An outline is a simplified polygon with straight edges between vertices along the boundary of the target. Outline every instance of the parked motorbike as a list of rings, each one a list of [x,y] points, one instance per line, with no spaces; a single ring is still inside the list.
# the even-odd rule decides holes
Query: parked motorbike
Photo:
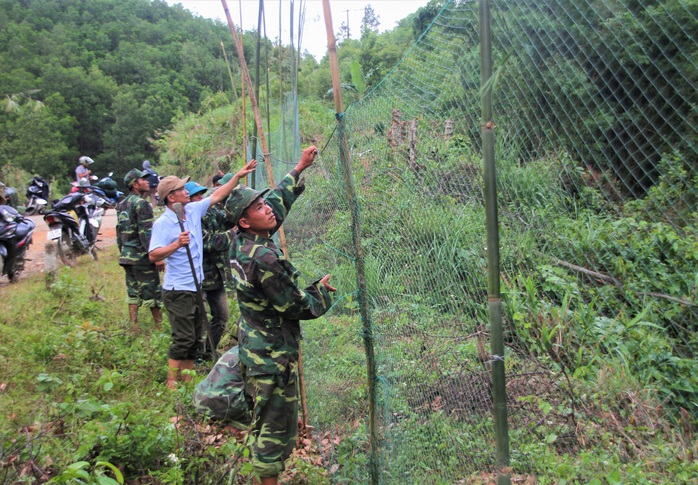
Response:
[[[64,265],[73,266],[78,255],[89,254],[94,261],[98,259],[96,248],[97,237],[105,210],[105,199],[93,192],[91,186],[79,186],[77,191],[69,194],[53,204],[52,209],[43,216],[49,228],[47,240],[56,241],[58,254]]]
[[[15,208],[7,205],[0,205],[0,266],[2,270],[1,274],[7,275],[11,282],[16,282],[19,275],[24,269],[25,255],[28,248],[31,245],[35,224],[30,218],[21,216]]]
[[[108,172],[110,173],[91,186],[91,190],[97,195],[101,197],[105,200],[105,209],[111,208],[115,208],[118,203],[124,195],[123,192],[117,190],[117,184],[111,177],[114,172]]]
[[[8,187],[0,181],[0,204],[7,205],[15,209],[19,208],[19,197],[16,189],[12,187]]]
[[[27,188],[26,196],[27,200],[25,211],[25,215],[41,214],[44,212],[44,208],[46,207],[49,195],[49,186],[48,182],[39,176],[35,176],[31,180]]]

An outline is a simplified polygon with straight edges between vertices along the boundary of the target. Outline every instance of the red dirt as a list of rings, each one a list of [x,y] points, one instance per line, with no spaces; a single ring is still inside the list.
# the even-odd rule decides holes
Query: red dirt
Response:
[[[33,236],[33,242],[27,251],[24,270],[20,275],[19,281],[24,279],[30,275],[43,272],[45,255],[44,254],[47,237],[48,228],[41,215],[29,216],[34,222],[36,226]],[[102,220],[102,224],[98,236],[97,248],[102,249],[106,248],[116,243],[116,212],[113,210],[107,210]],[[8,284],[8,280],[6,276],[2,276],[0,280],[0,285]]]

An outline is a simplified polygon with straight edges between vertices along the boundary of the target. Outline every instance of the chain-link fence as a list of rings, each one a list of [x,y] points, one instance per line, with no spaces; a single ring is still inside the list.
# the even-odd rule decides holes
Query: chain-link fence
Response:
[[[414,27],[425,33],[388,77],[343,115],[342,125],[307,175],[308,187],[285,226],[293,261],[309,278],[330,272],[339,292],[329,318],[305,323],[304,357],[311,423],[336,483],[477,483],[489,481],[495,474],[495,446],[488,309],[487,251],[500,250],[510,457],[514,481],[539,479],[539,483],[693,483],[698,472],[692,458],[698,401],[697,325],[698,195],[697,147],[698,4],[695,0],[633,1],[510,0],[490,2],[494,74],[491,82],[495,126],[500,248],[487,248],[481,143],[480,27],[477,1],[454,1],[420,9]],[[371,444],[368,407],[374,389],[379,441]],[[348,144],[351,178],[341,169],[341,134]]]

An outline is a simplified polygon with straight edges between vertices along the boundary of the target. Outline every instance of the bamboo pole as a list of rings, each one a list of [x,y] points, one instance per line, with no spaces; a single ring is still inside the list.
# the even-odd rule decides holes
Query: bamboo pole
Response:
[[[224,58],[229,76],[235,99],[239,98],[238,97],[237,92],[233,78],[232,70],[228,59],[225,47],[223,41],[221,41],[221,47]]]
[[[240,72],[241,76],[241,86],[242,112],[243,146],[243,152],[244,162],[247,163],[251,157],[248,157],[247,144],[247,126],[246,114],[245,77],[242,68]],[[256,178],[253,174],[250,178],[249,184],[251,188],[256,189]],[[241,0],[239,0],[239,10],[240,22],[242,23],[242,6]],[[237,51],[237,44],[236,49]]]
[[[329,0],[323,0],[323,6],[328,44],[328,51],[331,70],[336,116],[338,127],[337,133],[339,145],[340,163],[342,168],[348,202],[351,212],[352,240],[355,250],[355,260],[358,290],[357,295],[359,310],[363,324],[363,337],[366,354],[367,380],[369,395],[369,423],[370,455],[369,459],[370,479],[372,485],[377,485],[380,481],[380,470],[378,456],[378,425],[376,409],[376,387],[377,378],[372,327],[367,297],[367,288],[360,234],[360,220],[358,206],[358,200],[353,183],[349,153],[345,132],[345,121],[342,102],[340,77]]]
[[[254,92],[252,83],[244,56],[244,50],[242,44],[238,39],[234,23],[228,9],[226,0],[221,0],[232,36],[237,49],[244,80],[247,85],[254,114],[259,140],[264,152],[265,164],[268,180],[270,187],[275,187],[274,177],[271,165],[270,152],[267,145],[258,104],[257,99]],[[299,393],[301,397],[302,417],[304,426],[306,426],[308,414],[301,346],[299,345],[298,365],[299,385]],[[286,258],[288,257],[285,234],[282,226],[278,231],[281,248]]]
[[[221,0],[226,16],[231,34],[237,50],[244,82],[247,87],[253,111],[259,139],[263,149],[267,176],[270,187],[275,187],[274,177],[271,165],[270,154],[267,144],[257,101],[254,90],[245,59],[243,46],[238,37],[235,26],[229,11],[226,0]],[[278,231],[282,251],[287,258],[288,256],[287,245],[283,227],[280,227]]]
[[[507,410],[502,315],[502,301],[500,291],[499,237],[497,200],[494,127],[492,105],[492,84],[490,80],[492,76],[491,43],[489,0],[479,0],[481,57],[481,82],[482,96],[481,100],[483,157],[484,166],[485,200],[487,235],[488,281],[488,310],[491,340],[494,420],[496,444],[497,485],[509,485],[511,481],[511,469],[509,464],[508,415]]]
[[[261,41],[261,27],[263,11],[263,0],[259,0],[258,15],[258,23],[255,53],[255,70],[254,91],[256,99],[259,99],[260,75]],[[256,157],[257,149],[257,140],[258,128],[255,124],[253,132],[253,153]]]

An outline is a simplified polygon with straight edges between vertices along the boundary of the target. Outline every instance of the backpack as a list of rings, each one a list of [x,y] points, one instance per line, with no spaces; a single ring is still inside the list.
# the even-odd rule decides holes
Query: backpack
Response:
[[[159,184],[160,179],[159,175],[155,172],[151,170],[148,170],[147,173],[149,174],[147,178],[148,181],[151,189],[153,188],[157,188]]]
[[[225,421],[240,429],[245,429],[251,422],[251,413],[245,398],[244,387],[244,379],[242,375],[237,345],[223,355],[218,361],[205,379],[196,385],[193,398],[194,406],[199,413],[205,414],[216,420]]]

